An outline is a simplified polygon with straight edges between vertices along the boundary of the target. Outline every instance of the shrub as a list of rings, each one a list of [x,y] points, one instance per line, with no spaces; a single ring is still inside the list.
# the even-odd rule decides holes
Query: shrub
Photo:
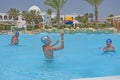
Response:
[[[33,26],[29,25],[27,27],[28,32],[30,30],[38,29],[37,28],[39,27],[36,25],[35,24],[34,29],[33,28]]]
[[[0,24],[0,30],[10,30],[12,28],[10,27],[14,25],[10,25]]]
[[[68,28],[70,29],[74,26],[72,25],[67,25],[69,24],[65,25],[65,28]]]
[[[104,23],[100,23],[98,24],[99,28],[107,28],[112,27],[109,23],[105,22]]]
[[[32,30],[32,26],[27,26],[27,30],[30,31],[28,30]]]

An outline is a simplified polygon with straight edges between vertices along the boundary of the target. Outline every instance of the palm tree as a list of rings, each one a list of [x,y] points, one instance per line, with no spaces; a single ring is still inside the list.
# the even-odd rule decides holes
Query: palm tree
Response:
[[[89,18],[89,14],[87,13],[86,12],[83,18],[84,19],[84,23],[87,23]]]
[[[48,9],[47,12],[48,15],[49,13],[50,17],[51,21],[52,21],[51,16],[53,11],[51,10],[53,9]],[[51,24],[52,27],[52,22]]]
[[[60,15],[60,10],[63,8],[64,4],[68,1],[66,0],[45,0],[44,4],[49,6],[56,10],[57,14],[57,28],[61,28],[59,27]]]
[[[110,23],[111,25],[112,27],[113,25],[113,21],[112,17],[114,17],[114,15],[112,14],[110,14],[107,19]]]
[[[92,13],[91,12],[89,15],[89,19],[90,17],[92,22],[93,20],[94,15]]]
[[[47,12],[47,14],[51,15],[50,16],[50,18],[53,11],[50,9],[48,9]]]
[[[82,19],[82,17],[80,15],[76,17],[75,20],[79,21],[80,23]]]
[[[19,14],[20,16],[19,10],[18,10],[14,8],[10,8],[10,10],[8,12],[9,17],[12,17],[14,21],[14,26],[16,23],[16,19],[17,21]]]
[[[91,5],[92,5],[95,11],[95,23],[97,29],[98,27],[98,8],[103,1],[104,0],[84,0],[86,1]]]
[[[27,22],[26,23],[30,24],[32,20],[32,18],[29,12],[25,11],[23,11],[22,14],[23,19]]]
[[[41,15],[40,15],[35,11],[33,10],[29,12],[25,11],[22,12],[22,16],[25,21],[29,24],[32,25],[33,28],[31,29],[34,29],[34,25],[39,23],[41,18],[42,18]]]
[[[111,14],[107,17],[113,17],[115,15]]]

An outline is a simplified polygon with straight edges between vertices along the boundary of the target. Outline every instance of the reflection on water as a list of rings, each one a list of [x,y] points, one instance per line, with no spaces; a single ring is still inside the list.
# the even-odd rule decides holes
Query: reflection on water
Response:
[[[44,63],[43,64],[45,69],[50,69],[54,68],[54,64],[55,64],[54,60],[44,60]]]
[[[107,51],[102,51],[102,53],[100,54],[105,55],[111,55],[112,56],[117,54],[118,53],[114,50],[105,50]]]

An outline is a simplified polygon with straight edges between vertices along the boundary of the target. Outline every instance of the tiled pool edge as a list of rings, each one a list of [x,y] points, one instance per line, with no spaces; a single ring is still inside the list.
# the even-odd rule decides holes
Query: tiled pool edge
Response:
[[[84,78],[72,79],[70,80],[120,80],[120,75],[118,76],[112,76],[102,77],[90,78]]]

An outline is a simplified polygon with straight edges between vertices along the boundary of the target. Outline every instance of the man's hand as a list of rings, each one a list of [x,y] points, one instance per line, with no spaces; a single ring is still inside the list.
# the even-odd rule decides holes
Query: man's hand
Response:
[[[56,42],[57,43],[60,41],[57,39]]]

